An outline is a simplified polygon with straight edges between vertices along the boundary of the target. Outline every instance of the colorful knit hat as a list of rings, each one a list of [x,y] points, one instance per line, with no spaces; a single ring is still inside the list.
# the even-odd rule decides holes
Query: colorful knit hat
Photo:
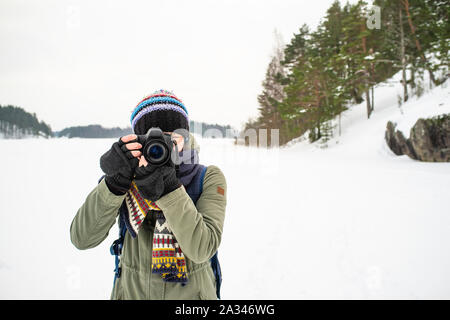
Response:
[[[156,91],[142,100],[138,104],[134,109],[131,116],[131,125],[134,133],[140,135],[146,134],[151,127],[159,127],[164,132],[172,132],[180,128],[189,131],[189,119],[187,109],[179,98],[173,94],[175,93],[162,89]]]

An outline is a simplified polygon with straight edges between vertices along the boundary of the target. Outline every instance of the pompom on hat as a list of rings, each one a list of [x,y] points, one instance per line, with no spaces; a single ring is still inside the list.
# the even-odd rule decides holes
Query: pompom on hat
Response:
[[[172,132],[178,129],[184,129],[189,132],[189,118],[187,110],[182,101],[171,91],[160,89],[141,100],[133,110],[130,121],[134,133],[138,135],[146,134],[151,127],[159,127],[164,132]]]

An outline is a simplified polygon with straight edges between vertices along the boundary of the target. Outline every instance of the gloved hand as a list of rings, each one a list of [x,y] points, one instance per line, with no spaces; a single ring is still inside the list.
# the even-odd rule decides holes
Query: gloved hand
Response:
[[[176,175],[176,170],[173,162],[170,160],[168,165],[157,167],[151,165],[136,167],[135,178],[135,182],[139,190],[146,199],[154,202],[166,194],[173,191],[182,185]]]
[[[142,148],[141,144],[137,142],[137,136],[133,134],[119,138],[119,141],[114,143],[109,151],[102,155],[100,159],[100,166],[105,174],[105,181],[110,191],[117,195],[122,195],[126,193],[131,186],[131,183],[133,179],[135,170],[139,163],[138,157],[142,154],[138,149]]]

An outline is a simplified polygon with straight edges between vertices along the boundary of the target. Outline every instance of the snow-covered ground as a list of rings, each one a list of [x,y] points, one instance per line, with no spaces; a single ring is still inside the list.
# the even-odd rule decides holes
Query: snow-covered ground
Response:
[[[384,142],[384,131],[388,120],[396,121],[407,137],[416,118],[450,112],[449,88],[437,88],[418,99],[414,98],[402,106],[403,115],[397,105],[398,86],[377,88],[375,111],[370,120],[366,119],[364,104],[353,107],[342,116],[342,135],[329,141],[326,150],[302,141],[286,147],[268,151],[234,145],[230,139],[199,139],[201,163],[218,165],[226,175],[228,187],[228,206],[222,242],[219,252],[223,275],[222,295],[224,299],[298,299],[439,298],[450,299],[450,165],[446,163],[424,163],[393,155]],[[97,248],[80,252],[70,243],[69,226],[76,212],[101,175],[98,159],[116,139],[61,139],[0,140],[2,152],[0,190],[0,298],[65,299],[108,299],[113,282],[113,258],[109,253],[109,245],[117,237],[117,227],[112,229],[108,238]]]

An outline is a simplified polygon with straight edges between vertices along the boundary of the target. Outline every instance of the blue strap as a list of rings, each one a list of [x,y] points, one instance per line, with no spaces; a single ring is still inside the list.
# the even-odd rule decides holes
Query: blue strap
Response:
[[[113,243],[110,248],[110,253],[115,256],[115,267],[114,271],[115,275],[114,280],[114,284],[115,286],[116,279],[121,277],[121,268],[119,267],[120,261],[120,256],[122,252],[123,245],[127,229],[124,222],[120,220],[121,215],[119,213],[119,238],[113,242]],[[124,202],[119,210],[127,210],[126,206]]]
[[[115,256],[115,267],[114,271],[115,275],[114,280],[114,284],[115,286],[116,278],[120,278],[121,272],[121,268],[119,267],[120,261],[120,256],[122,251],[124,239],[125,237],[126,229],[123,224],[119,222],[119,238],[115,240],[112,244],[110,248],[110,253]],[[105,176],[104,174],[98,181],[99,184]],[[121,210],[123,209],[121,206]],[[120,215],[119,218],[120,220]]]
[[[221,270],[218,258],[218,250],[210,260],[212,269],[216,280],[216,293],[217,297],[219,300],[221,299],[220,294],[220,290],[222,281],[222,277]]]
[[[217,297],[219,300],[221,299],[220,294],[220,290],[222,281],[222,277],[220,265],[218,258],[218,252],[216,252],[210,260],[211,266],[215,277],[216,283],[216,293]],[[203,169],[201,173],[200,180],[201,182],[200,187],[199,194],[201,194],[203,190],[203,182],[205,173],[206,173],[207,168],[206,165]]]
[[[199,194],[201,194],[203,190],[203,186],[204,178],[207,168],[205,165],[202,169],[202,171],[200,175],[200,180],[201,182],[199,186]]]

